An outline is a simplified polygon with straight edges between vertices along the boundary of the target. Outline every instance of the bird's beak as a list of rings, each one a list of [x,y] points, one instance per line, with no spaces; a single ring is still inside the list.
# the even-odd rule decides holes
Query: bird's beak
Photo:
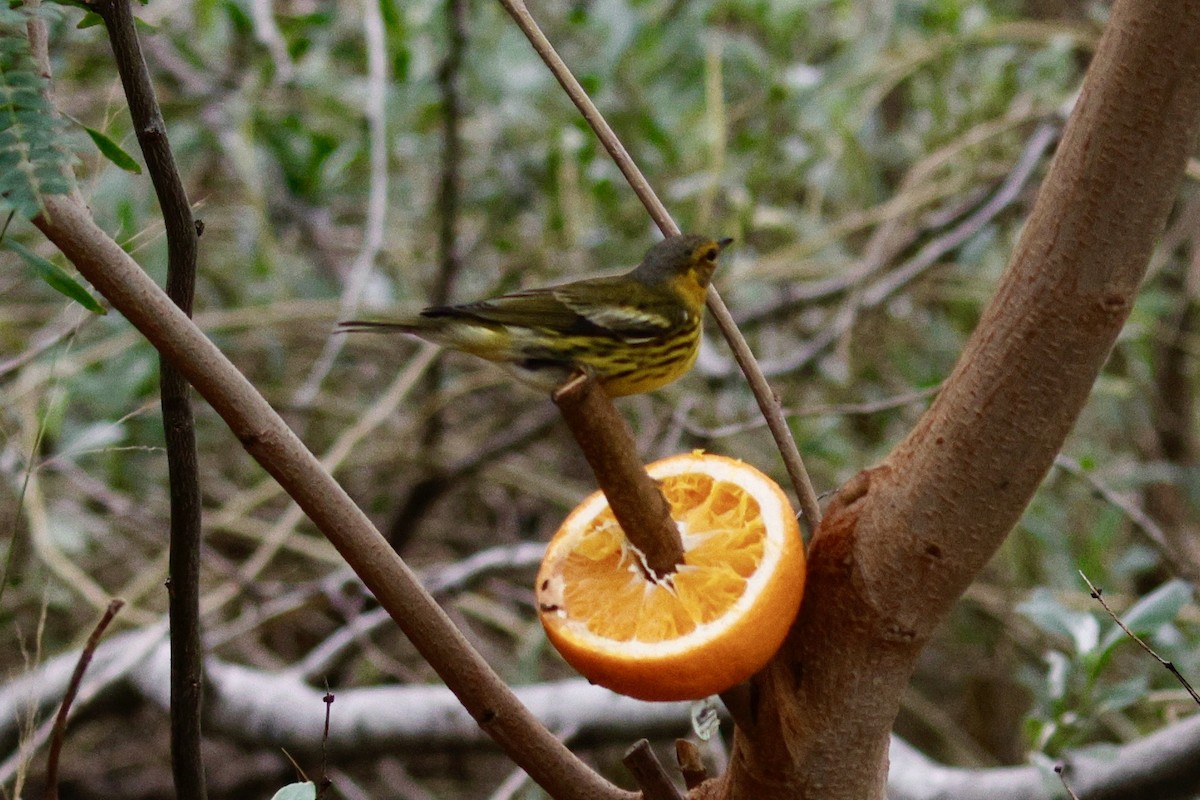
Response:
[[[730,237],[719,239],[716,243],[718,247],[722,250],[734,241],[734,239]]]

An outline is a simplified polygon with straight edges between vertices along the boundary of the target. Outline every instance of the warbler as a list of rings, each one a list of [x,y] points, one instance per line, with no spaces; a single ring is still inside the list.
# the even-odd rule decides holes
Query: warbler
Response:
[[[350,320],[339,323],[340,331],[403,332],[495,362],[534,388],[551,391],[579,372],[593,376],[610,396],[617,397],[652,391],[677,379],[691,368],[697,356],[707,289],[721,252],[733,239],[715,239],[694,235],[676,235],[651,247],[639,265],[625,274],[520,291],[466,304],[425,308],[416,318],[393,321]]]

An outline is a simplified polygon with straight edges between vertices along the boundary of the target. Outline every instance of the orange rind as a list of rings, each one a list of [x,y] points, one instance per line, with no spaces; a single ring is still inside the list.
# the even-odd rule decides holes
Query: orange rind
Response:
[[[753,467],[735,459],[698,452],[657,461],[646,469],[660,484],[681,534],[685,562],[666,578],[652,579],[638,551],[628,543],[602,492],[591,495],[568,516],[550,543],[536,581],[539,615],[551,643],[569,664],[592,682],[645,701],[701,699],[739,684],[763,667],[780,647],[798,611],[805,583],[805,558],[797,520],[780,486]]]

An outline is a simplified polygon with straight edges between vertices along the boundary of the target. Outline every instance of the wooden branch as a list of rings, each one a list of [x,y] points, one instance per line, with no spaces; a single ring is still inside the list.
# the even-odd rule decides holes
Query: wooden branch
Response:
[[[1195,704],[1200,705],[1200,695],[1187,679],[1172,662],[1162,657],[1141,638],[1130,629],[1111,608],[1103,597],[1103,590],[1096,587],[1082,570],[1078,570],[1080,575],[1089,587],[1091,597],[1099,602],[1105,611],[1126,636],[1132,640],[1145,652],[1158,662],[1165,669],[1170,673],[1189,695]]]
[[[665,770],[654,754],[647,739],[642,738],[628,749],[622,760],[634,777],[636,782],[641,789],[643,800],[684,800],[683,795],[671,781]]]
[[[647,473],[637,453],[630,430],[605,393],[592,379],[581,375],[554,391],[553,398],[577,441],[628,540],[643,555],[645,567],[657,578],[669,576],[683,561],[683,549],[678,527],[671,517],[669,506],[658,485]]]
[[[171,360],[228,424],[245,448],[282,486],[328,538],[481,727],[546,790],[555,797],[580,800],[633,799],[632,794],[616,788],[587,767],[533,717],[462,635],[361,511],[242,374],[94,221],[75,196],[50,196],[35,223],[111,304],[132,322],[161,353]]]
[[[852,479],[835,497],[810,547],[805,601],[788,642],[773,662],[754,679],[757,701],[752,729],[738,728],[725,791],[730,798],[856,800],[883,798],[889,735],[905,687],[924,643],[1012,528],[1049,467],[1081,409],[1131,307],[1156,237],[1162,229],[1200,123],[1200,3],[1163,4],[1149,0],[1118,0],[1042,190],[1007,269],[958,364],[932,407],[881,465]]]
[[[536,23],[523,0],[499,0],[581,113],[664,235],[678,235],[679,228],[609,124]],[[729,344],[736,360],[744,374],[775,441],[798,498],[806,528],[811,531],[819,524],[821,517],[817,496],[784,416],[779,400],[768,383],[753,354],[715,287],[710,285],[707,296],[707,305],[716,323]]]
[[[342,689],[337,696],[337,716],[330,730],[330,757],[368,758],[412,747],[462,753],[487,748],[487,742],[458,701],[442,686],[411,684]],[[210,693],[210,729],[250,748],[268,740],[292,753],[319,758],[319,738],[312,735],[312,710],[321,706],[324,693],[291,669],[272,672],[209,658],[208,665],[214,688]],[[1085,799],[1154,798],[1183,796],[1200,782],[1200,715],[1194,714],[1105,753],[1086,750],[1064,754],[1078,791]],[[687,728],[687,703],[645,703],[621,697],[579,678],[517,687],[517,694],[551,730],[577,730],[576,738],[601,743],[638,735],[669,739]],[[1044,797],[1044,774],[1034,765],[971,769],[946,766],[929,759],[899,738],[892,737],[890,787],[897,798],[908,800],[988,800]],[[169,697],[159,677],[167,672],[168,647],[154,627],[112,635],[98,646],[74,709],[85,702],[132,696],[155,707],[165,708]],[[21,736],[21,722],[31,708],[44,710],[57,705],[66,689],[80,653],[78,649],[51,658],[0,687],[0,736]],[[19,753],[0,766],[0,782],[12,781]],[[703,787],[714,791],[721,778],[711,778]],[[690,800],[719,796],[692,792]]]
[[[85,643],[55,718],[47,759],[46,776],[46,800],[58,800],[58,768],[70,709],[78,693],[83,678],[104,633],[113,619],[124,605],[124,601],[118,598],[112,600]]]
[[[160,356],[160,386],[170,499],[170,529],[168,597],[172,652],[171,755],[174,786],[179,800],[204,800],[207,795],[202,753],[203,657],[199,600],[200,593],[201,495],[193,410],[188,382],[170,362]],[[135,130],[164,218],[168,257],[166,290],[169,297],[186,315],[191,316],[195,290],[198,229],[166,133],[166,128],[139,43],[130,0],[106,0],[93,5],[105,23]]]
[[[706,781],[708,777],[706,768],[701,757],[700,749],[695,743],[687,739],[676,739],[675,744],[676,760],[687,789],[691,790],[696,788]]]

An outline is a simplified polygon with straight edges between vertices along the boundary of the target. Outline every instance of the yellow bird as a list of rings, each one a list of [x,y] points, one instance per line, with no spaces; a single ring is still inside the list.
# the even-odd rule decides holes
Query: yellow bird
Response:
[[[341,331],[403,332],[501,364],[525,383],[550,392],[578,372],[590,373],[612,397],[648,392],[674,381],[691,369],[698,352],[706,293],[720,253],[733,239],[713,239],[695,235],[671,236],[650,248],[639,265],[626,274],[521,291],[467,304],[426,308],[415,318],[393,321],[350,320],[338,324]]]

